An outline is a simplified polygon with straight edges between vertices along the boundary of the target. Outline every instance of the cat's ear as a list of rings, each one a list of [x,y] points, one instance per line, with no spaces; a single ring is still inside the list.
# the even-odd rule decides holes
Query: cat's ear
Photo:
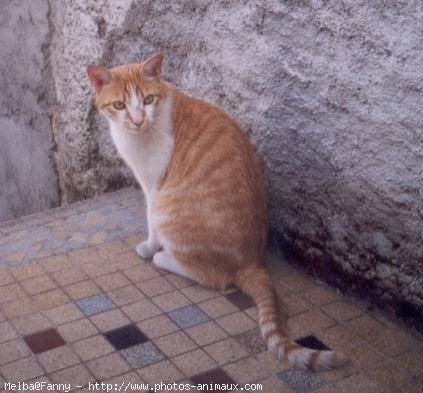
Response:
[[[87,73],[90,80],[91,84],[97,93],[100,91],[103,86],[111,82],[112,78],[111,72],[106,68],[98,65],[89,65],[87,68]]]
[[[161,53],[157,53],[145,61],[142,65],[142,75],[151,78],[159,79],[161,74],[161,69],[163,60],[163,56]]]

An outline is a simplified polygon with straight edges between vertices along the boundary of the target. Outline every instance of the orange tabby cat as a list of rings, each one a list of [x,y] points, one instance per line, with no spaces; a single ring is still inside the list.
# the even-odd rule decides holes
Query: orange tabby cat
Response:
[[[149,235],[147,240],[137,246],[136,251],[143,258],[152,258],[156,266],[186,277],[208,287],[221,288],[234,284],[253,298],[257,305],[260,328],[270,350],[280,358],[287,357],[294,366],[318,370],[339,367],[346,362],[344,355],[338,352],[313,350],[302,347],[287,337],[284,331],[273,284],[266,271],[263,262],[266,243],[267,219],[265,196],[261,172],[254,152],[246,136],[235,122],[219,109],[205,102],[188,96],[160,79],[162,55],[157,54],[141,64],[131,64],[109,69],[99,66],[89,66],[87,72],[96,93],[96,106],[109,122],[112,137],[119,153],[132,170],[146,197]]]

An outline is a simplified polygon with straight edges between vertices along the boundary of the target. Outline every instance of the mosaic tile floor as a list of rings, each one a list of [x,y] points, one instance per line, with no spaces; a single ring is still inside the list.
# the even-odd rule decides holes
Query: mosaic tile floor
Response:
[[[305,346],[320,349],[330,348],[345,351],[353,361],[341,370],[319,373],[310,373],[293,369],[285,362],[276,361],[268,352],[258,333],[255,307],[250,298],[233,289],[223,292],[203,288],[183,278],[156,268],[150,263],[143,263],[134,252],[134,246],[144,237],[145,223],[139,190],[127,189],[103,197],[0,224],[0,391],[28,391],[26,387],[41,387],[40,391],[50,391],[47,384],[70,384],[71,391],[154,391],[154,384],[167,384],[155,391],[176,391],[199,392],[195,386],[206,384],[238,384],[239,390],[247,384],[261,384],[261,392],[322,393],[364,392],[369,393],[423,392],[423,338],[411,332],[303,274],[279,258],[269,255],[267,263],[290,318],[288,324],[292,337]],[[65,387],[56,386],[56,392],[65,391]]]

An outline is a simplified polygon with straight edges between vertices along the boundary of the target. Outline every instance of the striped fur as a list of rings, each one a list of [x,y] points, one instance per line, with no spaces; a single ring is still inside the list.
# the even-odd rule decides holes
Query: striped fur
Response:
[[[144,258],[154,257],[153,262],[158,266],[188,277],[206,286],[220,288],[234,284],[251,296],[257,304],[261,332],[270,350],[280,358],[288,358],[293,365],[316,370],[338,367],[345,363],[345,357],[338,352],[308,350],[291,341],[285,333],[273,285],[263,265],[266,242],[267,216],[264,188],[259,164],[249,141],[236,122],[216,107],[187,95],[160,79],[161,55],[156,55],[143,63],[118,67],[109,70],[99,66],[89,66],[88,73],[96,94],[96,105],[109,121],[114,141],[120,154],[133,171],[146,196],[149,227],[149,239],[137,247],[138,254]],[[126,110],[117,110],[112,106],[114,101],[123,101],[126,106]],[[153,104],[143,105],[143,98],[152,93],[155,98]]]

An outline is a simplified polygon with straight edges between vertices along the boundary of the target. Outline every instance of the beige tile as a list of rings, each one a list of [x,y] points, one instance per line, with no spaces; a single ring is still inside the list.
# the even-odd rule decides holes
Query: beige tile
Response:
[[[4,269],[1,269],[0,272],[0,286],[2,286],[13,283],[15,281],[14,277],[10,274],[8,270]]]
[[[319,332],[315,335],[323,342],[328,346],[333,349],[341,350],[349,347],[356,344],[360,340],[357,335],[344,325],[338,325]]]
[[[272,353],[268,351],[264,351],[256,355],[256,357],[260,363],[261,364],[265,367],[272,371],[274,373],[278,373],[286,370],[291,367],[290,362],[286,359],[279,359]]]
[[[423,374],[423,353],[419,351],[411,351],[406,353],[405,353],[400,356],[394,360],[394,364],[399,368],[402,368],[415,377]]]
[[[70,300],[69,298],[62,289],[58,288],[53,290],[36,295],[33,298],[34,302],[42,309],[46,309],[61,305],[69,302]]]
[[[151,339],[154,339],[158,337],[172,333],[179,330],[178,326],[168,317],[165,315],[159,315],[159,316],[149,319],[143,321],[138,323],[138,327]]]
[[[303,313],[292,318],[295,321],[308,328],[312,331],[315,332],[319,330],[333,326],[337,324],[337,322],[322,312],[317,309],[314,309]]]
[[[261,386],[260,390],[267,393],[291,393],[292,391],[288,385],[284,383],[278,378],[275,376],[270,376],[265,379],[256,382],[256,384],[260,384]]]
[[[283,310],[288,316],[292,317],[302,313],[309,310],[313,307],[309,302],[305,300],[299,295],[295,294],[296,295],[292,295],[282,298],[281,301],[281,305]]]
[[[94,378],[84,365],[79,364],[54,373],[50,375],[50,378],[53,383],[62,383],[71,384],[74,389],[77,386],[86,386],[90,382],[94,382]]]
[[[340,322],[344,322],[351,319],[355,318],[362,314],[362,310],[361,310],[353,305],[348,303],[344,301],[338,301],[322,307],[323,311],[332,318]]]
[[[169,273],[165,274],[166,279],[170,282],[178,289],[184,288],[190,286],[195,285],[195,282],[179,275],[177,275],[172,273]]]
[[[253,319],[257,324],[258,322],[258,311],[256,306],[252,307],[251,307],[243,311],[247,314],[247,315]]]
[[[249,355],[247,351],[241,346],[232,338],[228,338],[228,339],[214,343],[203,348],[220,366],[224,365],[228,363],[236,361],[245,357]]]
[[[5,316],[10,319],[18,318],[26,316],[36,312],[37,308],[35,304],[31,300],[30,298],[22,298],[2,305],[1,308],[2,311]]]
[[[168,281],[163,277],[158,277],[143,281],[137,284],[138,288],[148,297],[152,297],[160,295],[175,290],[175,287]]]
[[[20,267],[12,268],[10,271],[15,278],[16,280],[20,281],[24,280],[41,275],[45,274],[44,270],[42,268],[41,264],[38,264],[34,263],[32,264]]]
[[[320,306],[326,305],[334,302],[340,299],[340,296],[333,290],[322,287],[319,286],[304,293],[303,297],[315,305]]]
[[[383,360],[381,356],[374,351],[367,345],[361,341],[357,341],[355,345],[348,348],[335,348],[344,353],[349,360],[349,363],[339,369],[321,372],[320,374],[325,380],[330,381],[340,380],[369,368],[379,363]]]
[[[179,331],[156,339],[155,338],[154,342],[165,355],[169,357],[173,357],[180,354],[190,351],[198,347],[193,340],[182,331]]]
[[[100,288],[91,280],[86,280],[64,287],[64,289],[69,296],[74,300],[78,300],[95,295],[101,292]]]
[[[286,330],[289,337],[293,339],[298,339],[300,338],[311,334],[314,333],[310,327],[306,327],[291,318],[286,321],[286,326],[285,330]]]
[[[271,370],[264,365],[259,362],[256,358],[252,357],[248,357],[227,365],[223,367],[226,372],[236,381],[241,384],[251,383],[265,378],[271,374]]]
[[[74,303],[68,303],[63,305],[58,306],[45,311],[44,314],[54,323],[52,324],[58,325],[62,324],[82,318],[84,315]]]
[[[79,363],[80,361],[74,351],[67,346],[63,346],[38,354],[38,359],[42,366],[43,366],[47,373],[49,373],[72,366]]]
[[[216,320],[216,323],[225,330],[228,334],[233,335],[241,333],[252,329],[256,327],[256,323],[243,312],[237,312],[220,318]]]
[[[370,340],[380,334],[380,332],[387,330],[382,324],[374,319],[367,315],[363,315],[345,323],[346,328],[350,330],[366,340]]]
[[[0,344],[0,365],[21,359],[29,355],[30,355],[30,351],[24,342],[20,338],[15,340],[10,341]]]
[[[236,312],[238,309],[230,302],[224,297],[219,297],[207,300],[198,304],[198,307],[205,312],[208,316],[212,318],[216,318]]]
[[[60,271],[54,272],[52,275],[53,279],[61,286],[65,286],[79,282],[87,279],[88,277],[85,272],[81,269],[77,267],[71,267],[71,268]]]
[[[118,268],[113,264],[108,261],[104,261],[99,261],[86,264],[81,266],[82,270],[91,278],[99,277],[100,276],[109,274],[117,271]]]
[[[127,286],[131,284],[129,280],[122,274],[119,272],[115,272],[110,274],[94,278],[94,282],[104,291],[108,291],[119,288]]]
[[[189,299],[194,303],[198,303],[206,300],[220,296],[219,292],[218,291],[206,288],[197,284],[198,285],[189,286],[181,289],[181,292]]]
[[[118,309],[107,311],[90,317],[90,319],[94,324],[101,332],[105,332],[126,325],[130,323],[130,321],[123,313],[123,312]]]
[[[48,291],[57,287],[56,283],[47,275],[41,275],[43,276],[38,276],[27,280],[21,281],[20,285],[21,285],[24,290],[30,295],[32,295]]]
[[[368,380],[376,383],[381,391],[388,393],[395,393],[403,391],[403,387],[408,386],[410,379],[404,374],[396,367],[393,364],[385,362],[387,363],[382,363],[371,369],[362,374],[363,380]]]
[[[15,330],[12,325],[8,322],[0,322],[0,343],[3,342],[13,339],[17,337],[17,334]]]
[[[114,303],[119,306],[125,305],[136,302],[140,300],[145,299],[145,297],[140,291],[140,290],[133,285],[113,290],[107,293]]]
[[[80,357],[84,361],[90,360],[107,354],[113,352],[114,350],[113,346],[101,335],[97,335],[77,342],[72,345],[75,351]]]
[[[98,331],[89,319],[82,319],[73,322],[67,323],[58,327],[58,332],[63,338],[66,342],[72,342],[80,340],[84,338],[92,336],[98,333]]]
[[[393,329],[383,328],[385,329],[381,330],[377,336],[371,338],[368,342],[371,346],[383,354],[389,357],[395,357],[406,352],[413,349],[414,346],[416,345],[417,339],[412,336],[404,331],[400,330],[399,328]],[[422,368],[423,370],[423,363]]]
[[[227,333],[219,326],[213,321],[210,321],[199,325],[188,328],[186,332],[198,345],[202,346],[214,343],[228,337]]]
[[[154,364],[140,369],[138,371],[139,374],[145,382],[151,385],[163,383],[172,383],[181,380],[183,377],[183,375],[170,361],[166,360],[159,363]]]
[[[191,303],[183,294],[178,291],[173,291],[153,298],[152,300],[159,308],[165,312],[167,312],[184,307],[190,305]]]
[[[161,314],[160,309],[149,300],[146,299],[141,301],[127,305],[122,307],[122,310],[132,321],[136,322],[151,318],[160,314]]]
[[[130,249],[129,245],[124,242],[123,240],[113,240],[115,241],[108,242],[97,246],[97,248],[104,257],[107,258],[121,254],[130,251]]]
[[[20,298],[25,297],[26,295],[23,289],[16,283],[13,283],[0,287],[0,303],[4,303],[13,301]]]
[[[7,381],[13,382],[26,381],[35,378],[44,374],[44,372],[36,360],[32,357],[28,357],[11,363],[9,363],[0,367],[0,371],[3,375]]]
[[[41,260],[41,263],[43,267],[46,271],[51,273],[66,269],[72,266],[72,264],[68,256],[64,254],[60,255],[59,255]]]
[[[284,285],[292,291],[294,292],[303,293],[305,292],[316,288],[316,286],[313,281],[309,278],[299,274],[294,273],[287,276],[283,276],[283,277],[281,281]]]
[[[119,353],[114,353],[110,354],[103,357],[94,359],[87,362],[86,364],[89,369],[98,380],[103,380],[121,374],[125,372],[130,371],[130,367],[122,358]]]
[[[21,335],[25,335],[33,333],[47,329],[52,326],[50,322],[43,315],[39,314],[36,314],[14,319],[13,318],[12,322],[16,329]]]
[[[120,270],[128,269],[129,268],[138,266],[142,261],[139,256],[134,252],[136,251],[132,251],[127,253],[121,254],[117,256],[109,256],[109,258],[114,265]]]
[[[160,276],[160,274],[155,270],[151,264],[143,263],[145,264],[139,264],[133,267],[124,270],[123,273],[127,278],[136,284],[138,284],[143,281]]]
[[[216,362],[211,358],[202,350],[198,349],[178,356],[171,359],[178,369],[182,371],[185,375],[190,376],[195,375],[199,373],[216,367]]]
[[[93,247],[88,248],[75,250],[69,253],[68,254],[69,258],[74,265],[81,265],[92,262],[98,261],[99,257],[100,257],[98,249],[94,247]]]

